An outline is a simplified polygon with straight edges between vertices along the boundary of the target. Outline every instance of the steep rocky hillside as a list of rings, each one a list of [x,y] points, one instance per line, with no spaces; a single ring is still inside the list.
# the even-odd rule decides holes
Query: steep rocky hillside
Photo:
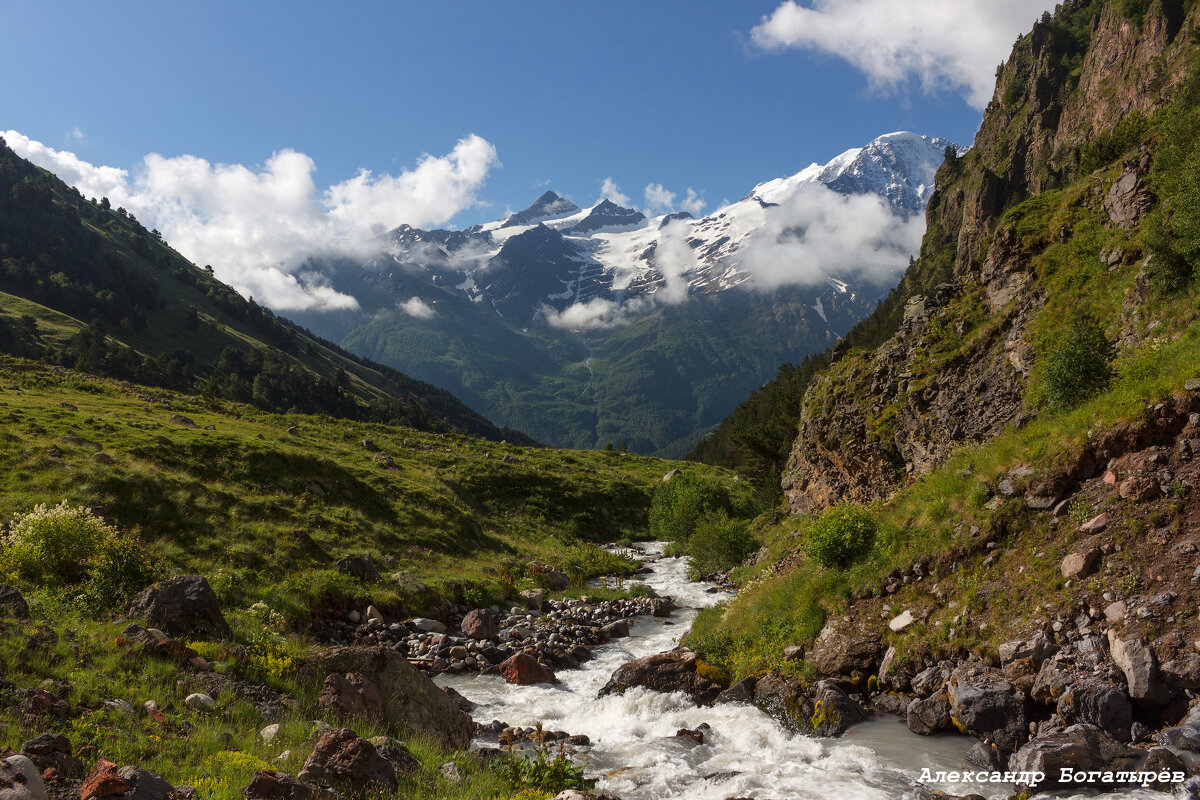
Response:
[[[1184,3],[1152,2],[1140,23],[1115,3],[1075,3],[1042,20],[1018,42],[999,75],[995,93],[971,152],[942,165],[930,204],[923,253],[879,315],[894,335],[875,349],[857,348],[854,334],[834,352],[835,363],[807,392],[783,485],[794,512],[816,511],[842,499],[868,501],[886,498],[912,476],[926,474],[963,444],[985,442],[1037,410],[1029,392],[1038,386],[1038,347],[1048,341],[1065,311],[1082,302],[1099,315],[1108,335],[1127,351],[1144,341],[1150,321],[1131,308],[1121,317],[1121,297],[1136,306],[1146,281],[1141,223],[1153,205],[1155,135],[1149,134],[1150,120],[1177,94],[1196,61],[1194,7],[1184,16]]]

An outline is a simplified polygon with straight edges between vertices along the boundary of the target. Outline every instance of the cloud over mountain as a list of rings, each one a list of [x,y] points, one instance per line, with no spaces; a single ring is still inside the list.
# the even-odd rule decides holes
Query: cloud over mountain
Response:
[[[68,151],[60,151],[13,131],[3,133],[13,151],[56,174],[88,197],[108,197],[113,205],[128,208],[147,226],[157,228],[176,249],[198,264],[211,264],[219,278],[277,310],[356,307],[357,301],[324,285],[304,268],[310,258],[331,255],[362,255],[379,246],[374,238],[401,223],[424,226],[441,224],[474,204],[490,170],[499,163],[495,147],[478,135],[464,136],[446,156],[423,155],[413,168],[396,175],[376,175],[367,170],[322,190],[314,182],[315,162],[305,154],[287,149],[275,153],[261,166],[214,164],[193,155],[169,157],[149,153],[132,177],[127,170],[92,165]]]
[[[1015,37],[1026,31],[1040,13],[1054,8],[1055,0],[814,0],[810,7],[786,0],[752,30],[752,42],[764,49],[796,48],[814,50],[841,57],[865,73],[874,88],[894,89],[909,80],[918,80],[926,92],[949,91],[960,92],[971,106],[983,110],[991,98],[995,79],[995,66],[1006,58]]]

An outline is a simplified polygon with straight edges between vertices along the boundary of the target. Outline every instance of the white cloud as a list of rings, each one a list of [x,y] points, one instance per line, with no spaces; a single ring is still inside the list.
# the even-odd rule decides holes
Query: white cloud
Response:
[[[667,189],[661,184],[650,183],[645,187],[644,194],[647,216],[652,216],[656,214],[670,213],[679,210],[687,211],[694,216],[699,216],[706,205],[702,192],[698,192],[692,187],[687,187],[684,199],[677,202],[678,194]]]
[[[689,212],[694,216],[700,216],[707,203],[703,200],[703,192],[698,192],[689,186],[686,191],[686,197],[680,204],[681,210]]]
[[[406,301],[397,305],[398,309],[404,313],[412,317],[425,320],[433,318],[436,314],[435,310],[428,304],[418,297],[413,297]]]
[[[51,171],[89,197],[108,197],[114,206],[124,206],[149,227],[157,228],[174,247],[198,264],[212,264],[218,277],[276,310],[355,307],[355,300],[322,285],[304,270],[307,260],[318,255],[364,255],[376,245],[375,237],[402,222],[420,227],[442,224],[461,211],[478,203],[477,196],[491,168],[499,164],[495,147],[477,135],[466,136],[445,156],[422,155],[415,167],[396,176],[360,171],[356,176],[321,190],[314,181],[315,163],[307,155],[287,149],[275,153],[261,166],[213,164],[196,156],[165,157],[151,153],[132,177],[126,170],[94,166],[69,152],[56,150],[13,131],[3,134],[16,153]]]
[[[754,43],[765,50],[792,47],[821,51],[844,58],[865,73],[874,89],[894,89],[911,78],[919,79],[925,92],[959,91],[974,108],[984,109],[993,95],[995,65],[1008,57],[1014,38],[1028,30],[1043,11],[1054,9],[1055,0],[814,0],[811,8],[786,0],[751,31]]]
[[[635,298],[624,303],[597,297],[583,303],[576,303],[558,312],[548,306],[542,306],[540,313],[550,327],[576,331],[612,329],[628,325],[653,308],[655,304],[652,299],[644,297]]]
[[[688,298],[689,284],[686,275],[698,267],[695,253],[688,240],[689,223],[681,220],[673,220],[661,230],[654,254],[654,262],[663,278],[663,282],[654,293],[655,299],[666,304],[679,304]]]
[[[668,213],[674,210],[676,194],[668,190],[661,184],[650,183],[644,188],[644,197],[649,210],[660,213]]]
[[[740,255],[739,268],[752,274],[755,287],[767,289],[790,284],[816,284],[832,276],[886,285],[893,284],[906,267],[909,256],[918,252],[925,225],[922,215],[914,215],[907,219],[895,213],[883,198],[872,194],[842,195],[819,184],[806,184],[781,205],[767,209],[764,224]]]
[[[600,193],[600,199],[607,199],[616,204],[623,207],[628,207],[631,201],[629,197],[621,193],[618,185],[610,176],[603,180]]]
[[[76,125],[66,134],[65,138],[68,142],[72,142],[78,144],[87,142],[87,137],[84,131]]]

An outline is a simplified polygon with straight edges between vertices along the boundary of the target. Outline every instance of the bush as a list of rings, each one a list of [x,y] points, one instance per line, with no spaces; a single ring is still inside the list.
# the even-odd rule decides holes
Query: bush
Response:
[[[86,510],[71,506],[64,500],[60,505],[51,508],[43,504],[24,515],[14,519],[0,549],[0,568],[38,585],[48,587],[59,587],[76,584],[86,578],[92,561],[100,557],[105,547],[119,538],[117,530]]]
[[[1113,353],[1113,346],[1094,317],[1083,311],[1074,314],[1058,341],[1044,356],[1042,373],[1047,401],[1052,409],[1070,409],[1107,388],[1114,374],[1110,363]]]
[[[690,577],[696,578],[737,567],[758,548],[758,542],[748,533],[748,524],[744,521],[731,519],[721,511],[703,518],[687,543],[689,560],[688,571]]]
[[[844,566],[866,554],[873,544],[877,527],[874,517],[864,508],[849,503],[829,508],[812,524],[807,533],[805,547],[806,554],[825,567]]]
[[[681,473],[655,490],[649,513],[649,533],[652,538],[660,541],[681,543],[687,541],[703,517],[718,510],[731,511],[728,490],[718,484],[701,479],[687,473]]]
[[[96,555],[89,561],[89,576],[84,584],[83,598],[86,605],[94,610],[106,610],[126,606],[136,593],[154,581],[156,576],[138,538],[129,534],[103,541]]]

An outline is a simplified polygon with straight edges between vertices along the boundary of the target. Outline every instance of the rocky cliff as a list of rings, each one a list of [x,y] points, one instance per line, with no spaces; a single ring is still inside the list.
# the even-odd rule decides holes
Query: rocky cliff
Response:
[[[1053,321],[1069,311],[1081,281],[1103,286],[1099,301],[1108,334],[1130,346],[1145,332],[1136,307],[1146,288],[1137,227],[1154,202],[1145,180],[1153,164],[1153,141],[1141,138],[1149,120],[1175,96],[1196,62],[1199,10],[1183,0],[1154,0],[1140,20],[1119,2],[1075,0],[1046,15],[1019,41],[998,73],[996,89],[971,152],[943,163],[927,213],[928,226],[920,258],[911,266],[892,301],[895,333],[875,350],[835,348],[833,365],[805,394],[798,434],[782,482],[793,512],[808,513],[844,499],[865,503],[889,496],[912,476],[928,473],[961,445],[986,441],[1037,411],[1029,396],[1039,341],[1052,336]]]

